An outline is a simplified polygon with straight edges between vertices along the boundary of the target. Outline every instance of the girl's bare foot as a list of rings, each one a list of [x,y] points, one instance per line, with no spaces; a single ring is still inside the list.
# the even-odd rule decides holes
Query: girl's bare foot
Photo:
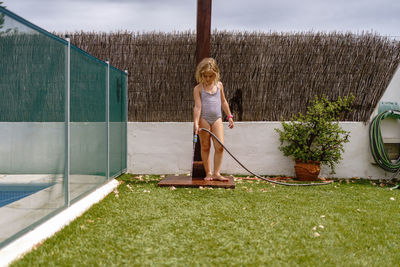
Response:
[[[213,176],[213,180],[217,181],[221,181],[225,182],[229,181],[229,179],[225,177],[221,176],[223,175],[217,174]]]
[[[207,174],[209,175],[205,175],[207,176],[203,179],[206,181],[212,181],[213,179],[213,178],[212,174]]]

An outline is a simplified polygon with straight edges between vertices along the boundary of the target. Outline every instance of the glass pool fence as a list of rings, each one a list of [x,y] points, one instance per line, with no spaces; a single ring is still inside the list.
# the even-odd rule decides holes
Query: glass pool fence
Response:
[[[34,25],[6,9],[0,7],[0,242],[1,248],[42,222],[53,216],[109,180],[125,172],[127,167],[127,73],[117,69],[70,44],[69,40],[58,37]]]

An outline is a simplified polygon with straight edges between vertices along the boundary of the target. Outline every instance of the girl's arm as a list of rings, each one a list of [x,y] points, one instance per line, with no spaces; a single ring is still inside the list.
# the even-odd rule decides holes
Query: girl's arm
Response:
[[[194,127],[194,133],[197,134],[198,134],[199,127],[199,123],[201,111],[201,100],[200,89],[199,91],[200,86],[196,86],[194,89],[193,93],[194,95],[194,109],[193,113]]]
[[[229,123],[229,128],[233,128],[234,126],[233,116],[232,115],[230,110],[229,105],[225,97],[224,90],[223,91],[223,86],[222,82],[219,82],[219,85],[221,89],[221,105],[223,110],[228,117]]]

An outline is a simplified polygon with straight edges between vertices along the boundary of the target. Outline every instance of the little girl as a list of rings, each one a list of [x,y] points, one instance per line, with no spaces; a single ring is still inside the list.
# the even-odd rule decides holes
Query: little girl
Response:
[[[229,120],[229,128],[234,128],[233,116],[230,111],[229,106],[226,100],[223,89],[223,84],[219,81],[220,77],[219,69],[214,58],[205,58],[197,65],[195,76],[198,84],[194,89],[194,100],[195,104],[194,109],[194,132],[199,135],[201,146],[201,154],[202,160],[206,174],[205,180],[212,181],[210,180],[227,181],[229,180],[220,174],[223,155],[223,148],[217,141],[213,139],[213,143],[215,151],[214,156],[214,170],[211,172],[209,157],[210,148],[211,144],[210,139],[210,134],[205,131],[199,131],[199,128],[204,128],[211,131],[214,134],[223,142],[224,138],[221,107]]]

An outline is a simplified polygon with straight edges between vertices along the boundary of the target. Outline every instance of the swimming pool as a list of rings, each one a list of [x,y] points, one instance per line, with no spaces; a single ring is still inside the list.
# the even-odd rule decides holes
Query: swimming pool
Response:
[[[37,183],[33,184],[0,184],[0,207],[2,207],[16,201],[26,197],[46,188],[52,185],[54,185],[54,183]]]

